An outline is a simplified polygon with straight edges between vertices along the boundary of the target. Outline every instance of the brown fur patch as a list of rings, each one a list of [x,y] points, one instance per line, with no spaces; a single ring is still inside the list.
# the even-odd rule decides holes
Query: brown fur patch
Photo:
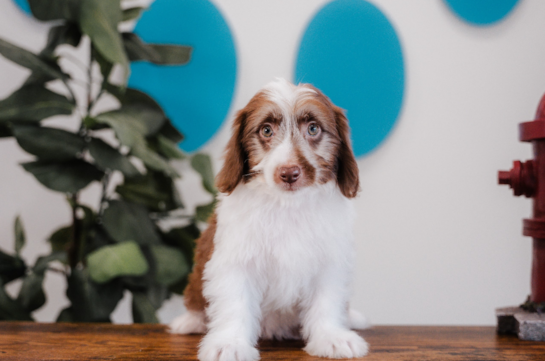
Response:
[[[220,192],[226,193],[230,194],[236,187],[242,179],[248,168],[246,163],[247,155],[242,144],[242,140],[247,114],[244,108],[243,110],[239,111],[232,126],[232,135],[228,143],[224,153],[225,162],[221,170],[216,177],[216,186]]]
[[[240,182],[248,182],[255,176],[248,171],[257,163],[250,156],[257,151],[258,142],[254,142],[259,131],[264,119],[268,118],[274,122],[279,119],[275,112],[274,104],[268,100],[266,96],[263,92],[258,92],[243,109],[238,112],[232,126],[232,135],[227,145],[224,155],[225,163],[216,178],[216,186],[220,192],[230,194]]]
[[[320,175],[318,181],[319,184],[324,184],[331,180],[336,178],[336,159],[334,163],[328,161],[322,157],[318,157],[320,169]]]
[[[303,85],[316,91],[315,98],[313,105],[320,109],[320,111],[325,113],[330,112],[332,121],[321,122],[322,130],[331,134],[338,142],[335,160],[334,168],[336,172],[337,183],[343,195],[348,198],[354,198],[360,190],[359,179],[359,170],[352,149],[350,139],[350,130],[348,121],[342,109],[334,105],[328,97],[323,94],[320,90],[309,84]]]
[[[302,186],[309,186],[314,183],[316,174],[316,170],[309,162],[298,147],[294,148],[295,157],[296,155],[297,164],[301,166],[303,173],[303,182]]]
[[[203,274],[205,265],[210,259],[214,249],[214,238],[217,226],[217,218],[215,213],[210,217],[208,227],[197,241],[196,250],[194,260],[194,266],[192,272],[189,276],[189,282],[184,292],[184,303],[187,309],[193,311],[204,311],[207,305],[207,302],[203,295]]]
[[[337,160],[337,182],[340,189],[344,196],[348,198],[354,198],[360,189],[359,182],[359,170],[352,149],[350,141],[350,131],[347,118],[341,108],[333,106],[338,132],[341,139],[341,143],[338,151]]]

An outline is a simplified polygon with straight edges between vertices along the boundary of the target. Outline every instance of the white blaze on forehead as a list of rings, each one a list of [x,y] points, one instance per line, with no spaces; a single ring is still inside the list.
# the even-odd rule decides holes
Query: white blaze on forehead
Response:
[[[290,137],[285,137],[281,143],[271,151],[268,161],[270,167],[271,165],[271,170],[275,169],[277,166],[286,164],[290,161],[293,154],[293,145]]]
[[[296,86],[282,78],[277,78],[276,80],[269,83],[263,89],[271,101],[275,103],[280,107],[284,117],[293,121],[293,114],[296,102],[300,99],[312,94],[316,94],[316,91],[310,88],[302,86]]]
[[[269,185],[274,186],[274,175],[277,167],[282,165],[286,165],[292,160],[293,154],[293,145],[290,137],[284,137],[283,141],[277,146],[273,149],[263,158],[261,162],[254,167],[253,171],[259,171],[263,173],[265,180]]]

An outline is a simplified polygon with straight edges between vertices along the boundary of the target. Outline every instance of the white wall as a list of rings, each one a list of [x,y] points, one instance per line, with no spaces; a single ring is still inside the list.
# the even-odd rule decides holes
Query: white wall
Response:
[[[441,0],[372,0],[392,21],[401,39],[406,65],[406,88],[403,108],[397,125],[389,139],[375,152],[359,160],[363,192],[356,201],[359,217],[355,227],[358,265],[355,277],[353,306],[363,311],[375,324],[494,324],[494,307],[521,303],[529,292],[531,240],[521,235],[521,219],[530,215],[531,201],[513,197],[509,189],[497,185],[497,170],[510,168],[511,160],[531,158],[530,145],[518,142],[517,123],[532,119],[539,100],[545,89],[545,2],[538,0],[522,0],[510,16],[497,25],[483,28],[470,26],[453,15]],[[232,28],[237,48],[238,64],[237,85],[230,116],[245,104],[260,87],[276,76],[291,78],[298,41],[311,17],[327,0],[270,1],[214,0]],[[20,150],[13,140],[0,140],[0,248],[13,248],[12,224],[15,214],[22,214],[30,241],[22,256],[31,260],[49,250],[44,238],[53,230],[69,221],[69,211],[62,195],[47,191],[17,164],[31,157]],[[47,26],[28,19],[8,0],[0,0],[0,37],[38,51],[45,41]],[[35,314],[38,320],[51,321],[66,302],[63,279],[50,274],[46,281],[49,303]],[[5,97],[20,85],[27,72],[0,57],[0,98]],[[181,186],[187,202],[192,205],[207,198],[199,187],[197,177],[184,168],[186,177]],[[221,164],[221,151],[229,138],[229,121],[203,149],[214,157],[217,172]],[[181,301],[176,297],[159,313],[163,321],[169,321],[181,308]],[[115,322],[128,322],[131,316],[127,297],[114,313]],[[93,204],[98,189],[89,189],[83,197]]]

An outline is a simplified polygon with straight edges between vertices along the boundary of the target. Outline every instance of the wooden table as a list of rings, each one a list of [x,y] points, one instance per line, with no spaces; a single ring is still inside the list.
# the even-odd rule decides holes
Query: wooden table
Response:
[[[172,335],[165,332],[164,326],[156,325],[65,324],[46,324],[11,322],[0,322],[0,360],[130,360],[195,360],[197,346],[201,337],[197,335]],[[497,336],[493,327],[429,327],[382,326],[360,332],[371,345],[371,353],[363,359],[367,361],[380,360],[416,360],[421,361],[436,360],[440,361],[459,360],[545,360],[545,343],[521,341],[511,336]],[[325,360],[309,356],[301,350],[302,342],[276,342],[261,342],[259,347],[262,360]]]

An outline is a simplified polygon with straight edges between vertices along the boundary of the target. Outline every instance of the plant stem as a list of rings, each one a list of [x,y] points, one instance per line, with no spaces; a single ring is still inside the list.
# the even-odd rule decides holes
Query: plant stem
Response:
[[[107,192],[109,184],[111,177],[111,172],[107,170],[102,180],[102,189],[100,203],[98,209],[99,209],[98,214],[100,218],[103,214],[104,210],[104,206],[107,200]]]
[[[77,218],[78,200],[78,194],[76,193],[71,196],[72,216],[73,223],[72,228],[72,241],[71,245],[68,250],[68,258],[69,264],[72,269],[75,268],[79,261],[80,248],[81,232],[79,219]]]
[[[92,80],[93,82],[92,75],[94,58],[92,48],[90,51],[90,60],[88,68],[88,78],[87,99],[87,116],[91,115],[90,114],[90,111],[93,104],[92,93]]]
[[[77,216],[78,204],[78,192],[71,195],[72,217],[73,222],[72,243],[67,252],[68,256],[69,265],[72,269],[76,267],[79,262],[82,236],[81,233],[81,223]],[[85,115],[88,116],[93,103],[92,94],[92,68],[94,60],[92,51],[90,51],[90,61],[87,70],[88,81],[87,86],[87,110]],[[80,128],[80,133],[84,130],[83,115],[82,118]],[[73,93],[66,80],[65,83],[71,93],[75,102],[75,98]]]

